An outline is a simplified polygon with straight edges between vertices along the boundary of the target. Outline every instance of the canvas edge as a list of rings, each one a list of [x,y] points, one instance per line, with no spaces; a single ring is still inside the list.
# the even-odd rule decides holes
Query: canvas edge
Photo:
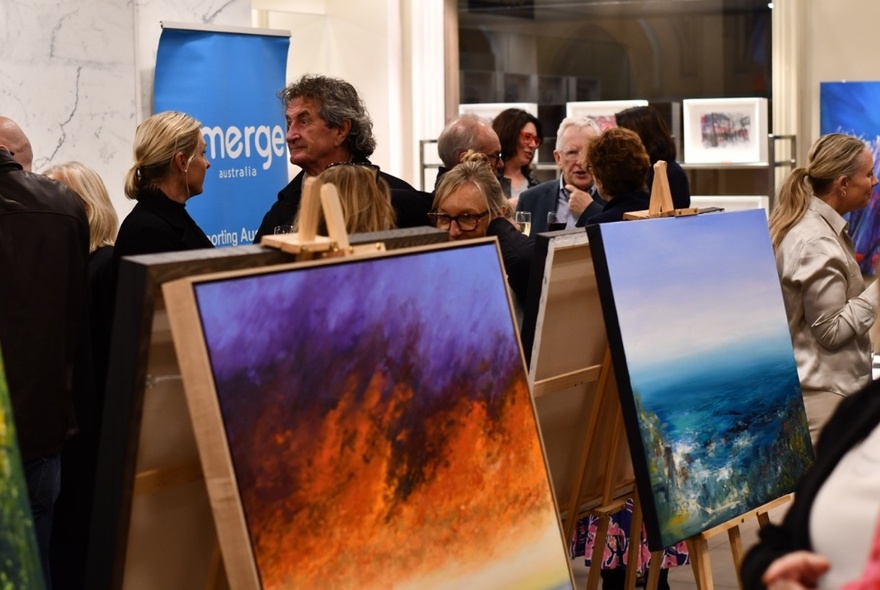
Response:
[[[169,282],[162,286],[173,341],[183,381],[183,386],[203,471],[227,578],[232,588],[256,590],[261,588],[255,555],[252,548],[234,470],[210,363],[194,286],[200,277],[190,277]]]
[[[94,504],[102,509],[93,511],[90,523],[90,540],[86,562],[86,587],[96,589],[121,588],[124,577],[133,495],[134,478],[143,404],[148,350],[155,303],[155,286],[146,267],[129,260],[121,260],[119,269],[111,346],[106,379],[107,391],[116,393],[106,397],[103,415],[97,466]]]
[[[587,226],[587,232],[590,241],[597,283],[613,366],[626,432],[636,480],[636,487],[642,507],[643,520],[647,531],[649,550],[656,551],[664,549],[660,525],[654,499],[644,445],[638,423],[638,417],[626,359],[616,306],[611,286],[611,280],[602,233],[602,224]],[[638,223],[638,221],[627,221],[626,223]]]
[[[524,346],[517,328],[517,322],[514,309],[511,290],[508,286],[502,253],[497,238],[493,237],[496,248],[497,260],[500,267],[503,284],[506,294],[512,322],[513,336],[518,348],[520,361],[525,375],[529,402],[531,408],[534,425],[541,453],[545,478],[550,494],[550,500],[554,510],[554,517],[558,530],[569,579],[572,589],[576,588],[573,572],[568,554],[568,547],[570,540],[565,539],[565,530],[562,522],[560,507],[557,500],[557,496],[546,450],[537,407],[535,402],[533,380],[531,376],[524,352]]]

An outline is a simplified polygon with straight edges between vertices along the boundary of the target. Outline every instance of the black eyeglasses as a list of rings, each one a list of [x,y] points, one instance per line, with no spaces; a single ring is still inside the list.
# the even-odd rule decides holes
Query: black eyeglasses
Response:
[[[427,214],[437,228],[443,230],[447,230],[451,227],[452,221],[456,222],[459,228],[463,232],[467,232],[475,230],[481,219],[490,212],[487,210],[478,214],[467,213],[456,216],[452,216],[442,213],[434,212]]]
[[[327,165],[324,170],[328,170],[334,167],[341,166],[356,166],[364,168],[372,171],[374,175],[376,182],[378,182],[380,175],[380,167],[377,165],[365,162],[334,162]]]
[[[493,166],[497,166],[500,161],[503,161],[503,152],[499,152],[495,154],[486,154]]]

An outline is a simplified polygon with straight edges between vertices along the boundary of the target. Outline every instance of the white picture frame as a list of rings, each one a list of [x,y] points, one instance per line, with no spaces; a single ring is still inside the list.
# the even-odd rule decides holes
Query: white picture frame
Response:
[[[683,101],[684,137],[684,163],[689,164],[725,164],[768,163],[768,102],[766,98],[725,98],[721,99],[687,99]]]
[[[646,106],[650,105],[647,100],[637,99],[632,100],[594,101],[579,101],[566,103],[566,117],[578,117],[587,116],[594,119],[603,131],[609,128],[617,126],[615,116],[619,112],[628,108]]]
[[[769,218],[769,196],[759,195],[727,195],[695,196],[691,195],[690,200],[691,207],[703,208],[710,207],[718,207],[722,208],[727,212],[739,211],[753,209],[763,209]]]
[[[468,104],[459,104],[459,115],[468,114],[474,114],[489,120],[491,122],[498,114],[507,109],[514,108],[524,110],[537,118],[538,116],[538,107],[537,103],[472,103]]]

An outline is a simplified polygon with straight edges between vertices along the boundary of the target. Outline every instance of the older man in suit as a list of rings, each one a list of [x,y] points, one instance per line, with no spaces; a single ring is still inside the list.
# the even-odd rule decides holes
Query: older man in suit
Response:
[[[532,235],[548,230],[548,213],[555,212],[560,223],[564,222],[566,228],[573,228],[581,215],[588,209],[600,212],[605,203],[598,194],[595,188],[592,175],[580,165],[580,154],[590,138],[598,136],[601,132],[594,120],[588,117],[566,118],[561,122],[557,133],[556,147],[553,153],[555,161],[561,172],[559,178],[541,184],[523,192],[517,205],[517,211],[531,211],[532,225]]]

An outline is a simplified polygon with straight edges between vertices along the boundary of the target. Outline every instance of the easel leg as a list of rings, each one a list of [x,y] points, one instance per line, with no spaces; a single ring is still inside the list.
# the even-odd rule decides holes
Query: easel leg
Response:
[[[770,518],[768,512],[759,512],[757,515],[757,519],[760,527],[762,528],[770,524]]]
[[[693,572],[698,590],[713,590],[714,587],[711,575],[711,567],[709,559],[707,539],[701,535],[687,539],[687,544]]]
[[[634,590],[637,577],[641,544],[642,514],[641,505],[638,494],[635,494],[633,501],[633,508],[629,536],[629,542],[627,562],[625,582],[624,588],[627,590]]]
[[[219,544],[216,543],[212,551],[207,579],[206,590],[229,590],[229,586]]]
[[[599,517],[597,525],[597,530],[594,538],[594,542],[587,582],[587,590],[597,590],[599,583],[604,552],[610,520],[610,515],[604,514]]]
[[[741,538],[741,534],[739,526],[734,526],[728,530],[728,534],[730,547],[738,583],[740,589],[743,590],[743,585],[740,568],[742,563],[743,555],[743,550]]]
[[[656,590],[658,586],[661,571],[663,552],[662,550],[660,551],[655,551],[651,553],[651,557],[646,586],[646,590]]]

